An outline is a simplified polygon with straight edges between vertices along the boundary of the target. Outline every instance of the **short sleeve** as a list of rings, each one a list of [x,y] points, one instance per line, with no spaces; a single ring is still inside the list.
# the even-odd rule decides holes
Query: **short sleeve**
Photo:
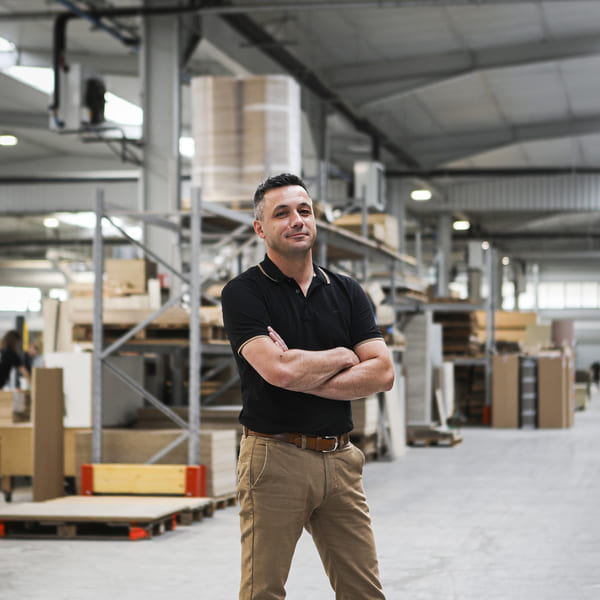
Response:
[[[268,335],[268,327],[270,320],[266,305],[262,293],[251,282],[243,279],[234,279],[225,286],[222,292],[221,298],[224,326],[234,352],[238,353],[240,349],[246,342],[255,337]]]
[[[355,281],[350,279],[352,302],[353,309],[352,312],[352,341],[353,347],[360,343],[371,339],[384,337],[376,323],[375,315],[373,306],[362,287]]]

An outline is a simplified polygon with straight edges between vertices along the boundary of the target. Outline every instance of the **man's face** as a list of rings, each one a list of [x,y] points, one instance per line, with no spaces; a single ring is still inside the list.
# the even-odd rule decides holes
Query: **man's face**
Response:
[[[267,191],[264,197],[263,218],[254,222],[254,227],[258,236],[265,240],[267,248],[283,256],[291,256],[308,252],[314,244],[316,237],[316,226],[311,199],[305,190],[301,186],[293,185]]]

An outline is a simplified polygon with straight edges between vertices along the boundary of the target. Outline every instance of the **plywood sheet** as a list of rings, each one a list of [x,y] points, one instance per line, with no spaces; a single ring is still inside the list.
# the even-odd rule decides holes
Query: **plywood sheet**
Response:
[[[96,522],[131,521],[152,521],[177,512],[193,509],[206,504],[206,500],[200,499],[196,501],[186,498],[156,497],[122,496],[69,496],[40,502],[17,503],[2,505],[0,509],[0,519],[5,521],[27,519],[34,519],[39,522],[63,520],[68,521],[80,521],[84,520]]]

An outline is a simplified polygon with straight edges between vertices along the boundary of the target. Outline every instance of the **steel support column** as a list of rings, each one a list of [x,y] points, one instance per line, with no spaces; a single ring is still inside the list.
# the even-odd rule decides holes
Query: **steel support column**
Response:
[[[144,111],[143,137],[144,143],[144,154],[140,190],[140,212],[177,212],[180,208],[180,174],[179,139],[181,126],[180,61],[180,24],[178,15],[144,16],[142,50],[140,54],[140,68],[142,84],[142,104]],[[177,235],[144,224],[144,243],[152,251],[169,259],[177,270],[181,269]],[[179,281],[173,278],[171,290],[174,294],[178,292]],[[153,0],[145,0],[145,7],[150,8],[158,3]]]

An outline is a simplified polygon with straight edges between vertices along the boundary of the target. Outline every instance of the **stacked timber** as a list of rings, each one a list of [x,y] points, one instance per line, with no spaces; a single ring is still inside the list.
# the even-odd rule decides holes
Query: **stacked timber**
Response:
[[[476,316],[473,311],[457,312],[440,312],[436,311],[434,315],[434,322],[442,325],[442,349],[444,357],[453,356],[475,356],[480,353],[481,344],[478,338],[478,328]]]
[[[149,430],[117,429],[104,429],[102,433],[102,460],[107,463],[145,463],[181,436],[181,429]],[[207,496],[220,496],[234,493],[236,488],[237,435],[234,430],[209,431],[202,430],[200,434],[200,463],[206,466]],[[75,449],[75,459],[78,479],[80,476],[81,465],[92,463],[91,447],[92,436],[91,432],[80,432],[76,434]],[[158,460],[155,464],[188,464],[188,441],[183,441]],[[78,480],[78,490],[80,485]]]

